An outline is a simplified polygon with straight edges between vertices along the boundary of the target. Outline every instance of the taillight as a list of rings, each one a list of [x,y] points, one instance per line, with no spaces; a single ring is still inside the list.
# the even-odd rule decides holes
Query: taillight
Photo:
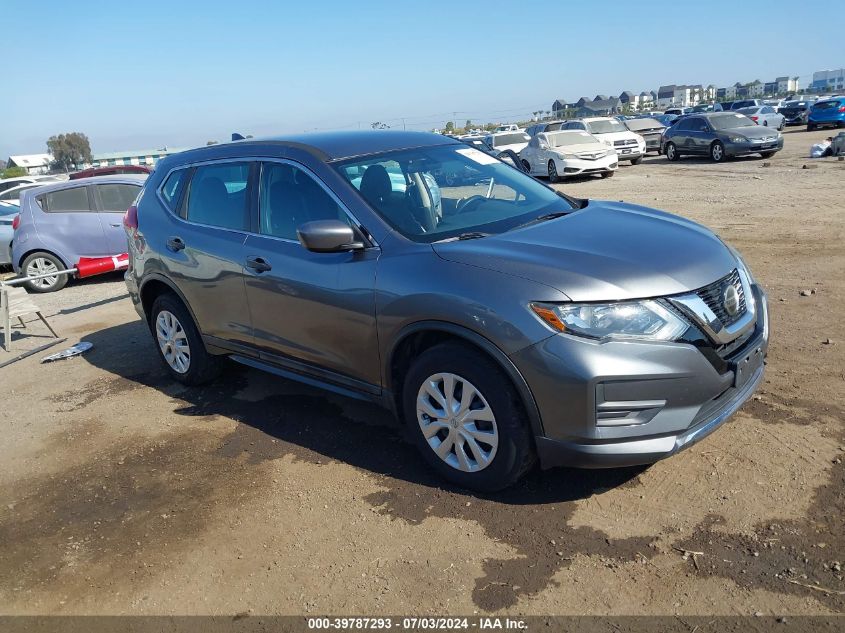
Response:
[[[839,107],[839,112],[845,112],[845,105],[843,105]]]
[[[758,117],[756,116],[751,116],[750,118],[756,123],[758,122]]]
[[[19,214],[14,217],[12,224],[13,231],[15,231],[19,228],[20,224],[20,216]]]
[[[123,224],[127,229],[138,230],[138,225],[137,208],[134,204],[127,209],[124,215],[123,220]]]

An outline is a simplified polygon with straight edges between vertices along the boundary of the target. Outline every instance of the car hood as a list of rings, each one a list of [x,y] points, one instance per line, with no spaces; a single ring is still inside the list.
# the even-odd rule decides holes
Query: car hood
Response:
[[[756,125],[725,129],[725,130],[717,131],[723,134],[732,135],[741,135],[751,139],[768,138],[768,137],[777,136],[778,132],[768,126]]]
[[[574,301],[602,301],[644,298],[679,294],[700,288],[724,276],[738,266],[735,258],[721,240],[704,227],[677,216],[632,204],[590,200],[587,207],[563,217],[486,238],[432,244],[435,251],[443,259],[525,278],[553,287]]]
[[[605,143],[621,140],[637,139],[638,134],[627,130],[622,132],[600,133],[594,133],[593,135],[601,141]]]

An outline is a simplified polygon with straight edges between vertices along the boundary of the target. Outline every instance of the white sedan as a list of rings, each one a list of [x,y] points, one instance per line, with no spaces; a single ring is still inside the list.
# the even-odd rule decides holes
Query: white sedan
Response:
[[[561,177],[567,177],[596,174],[606,177],[612,176],[618,166],[618,155],[615,149],[606,145],[589,133],[584,131],[573,130],[538,133],[519,154],[523,163],[531,175],[548,177],[551,182],[558,182]]]

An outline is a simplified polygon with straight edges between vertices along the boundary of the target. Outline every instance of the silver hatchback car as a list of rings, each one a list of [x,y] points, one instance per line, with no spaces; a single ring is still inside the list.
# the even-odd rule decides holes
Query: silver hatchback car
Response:
[[[121,175],[85,178],[48,184],[23,191],[20,206],[20,213],[12,244],[12,263],[16,272],[30,276],[50,274],[73,267],[81,257],[106,257],[127,253],[126,237],[122,225],[123,215],[140,191],[146,176]],[[32,292],[51,292],[61,289],[67,283],[68,275],[52,275],[27,282],[26,287]]]
[[[767,298],[738,254],[710,231],[683,218],[636,205],[570,198],[479,150],[438,135],[406,132],[367,131],[242,141],[198,149],[164,158],[124,218],[131,252],[126,286],[172,378],[193,385],[215,377],[221,357],[381,404],[395,411],[426,459],[445,478],[468,489],[493,490],[510,485],[538,460],[541,466],[610,467],[650,463],[677,453],[717,429],[749,398],[762,378],[768,341]],[[442,174],[467,174],[460,182],[446,181]]]

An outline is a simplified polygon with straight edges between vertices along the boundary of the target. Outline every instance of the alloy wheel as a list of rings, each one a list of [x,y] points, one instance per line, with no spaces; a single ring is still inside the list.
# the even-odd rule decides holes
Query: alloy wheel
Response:
[[[190,368],[191,355],[186,333],[176,316],[167,310],[163,310],[157,315],[155,333],[164,361],[175,371],[180,374],[186,374]]]
[[[34,276],[58,272],[58,268],[55,263],[44,257],[37,257],[30,261],[25,271],[25,275],[29,277]],[[28,282],[40,288],[45,289],[50,288],[56,284],[58,280],[58,275],[55,275]]]
[[[715,162],[719,162],[723,159],[724,151],[723,146],[719,143],[715,143],[711,149],[711,154],[712,158]]]
[[[549,178],[551,182],[557,182],[558,178],[558,173],[556,169],[556,165],[554,161],[550,159],[548,166],[548,172]]]
[[[428,377],[422,384],[418,392],[416,407],[418,424],[428,445],[439,458],[454,469],[465,472],[478,472],[491,464],[496,454],[499,441],[498,429],[493,411],[480,391],[471,383],[458,375],[450,373],[438,373]]]

